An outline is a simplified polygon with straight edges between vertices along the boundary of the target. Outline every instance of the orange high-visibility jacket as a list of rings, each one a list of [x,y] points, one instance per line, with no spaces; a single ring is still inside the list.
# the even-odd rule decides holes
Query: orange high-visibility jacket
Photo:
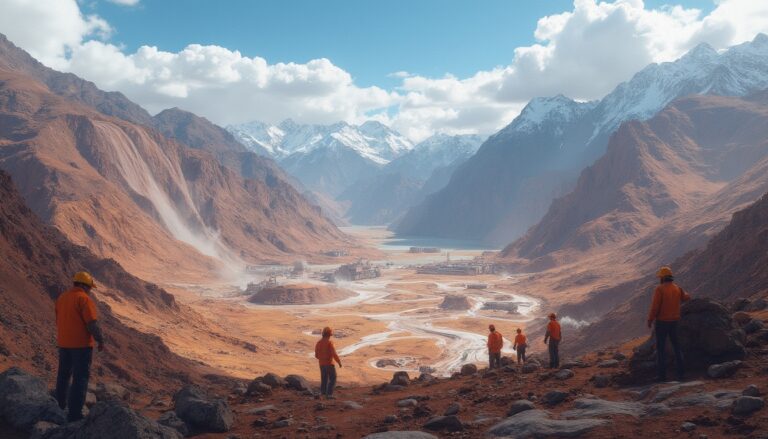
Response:
[[[63,348],[85,348],[94,346],[94,340],[87,328],[87,324],[93,321],[97,320],[97,313],[95,304],[89,295],[81,288],[74,287],[60,295],[55,303],[55,307],[57,330],[57,337],[58,347]]]
[[[500,353],[503,346],[503,338],[502,334],[497,331],[489,332],[487,344],[490,353]]]
[[[522,347],[527,345],[527,337],[523,334],[521,333],[516,335],[514,342],[515,346]]]
[[[547,326],[547,335],[553,340],[561,340],[561,327],[559,323],[555,320],[550,320]]]
[[[658,320],[661,321],[676,321],[680,319],[680,313],[681,303],[692,298],[685,291],[673,282],[666,282],[656,287],[653,297],[652,304],[648,316],[648,321]]]
[[[333,360],[340,364],[342,364],[338,356],[333,343],[330,338],[322,337],[317,343],[315,349],[315,358],[317,358],[320,366],[326,366],[333,365]]]

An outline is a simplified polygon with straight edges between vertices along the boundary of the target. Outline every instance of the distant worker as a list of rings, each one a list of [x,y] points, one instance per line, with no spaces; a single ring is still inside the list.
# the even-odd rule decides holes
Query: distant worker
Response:
[[[499,368],[501,364],[501,352],[503,345],[503,337],[500,332],[496,331],[495,326],[491,324],[489,327],[489,333],[488,338],[487,345],[489,352],[489,369]]]
[[[517,334],[515,338],[513,348],[517,353],[517,364],[525,363],[525,355],[527,344],[527,337],[523,334],[521,329],[519,328],[516,330]]]
[[[561,327],[554,312],[549,315],[549,321],[545,334],[544,343],[548,345],[548,349],[550,360],[550,368],[559,368],[559,347],[562,337]]]
[[[677,377],[679,381],[683,379],[684,369],[682,352],[678,341],[677,330],[680,314],[681,303],[692,298],[682,288],[675,284],[672,270],[666,266],[662,266],[656,274],[660,281],[660,285],[656,287],[647,320],[647,324],[650,329],[655,322],[656,345],[658,368],[658,381],[666,381],[666,339],[668,336],[674,352]]]
[[[335,367],[333,361],[335,360],[341,369],[342,363],[336,351],[333,343],[330,339],[333,333],[331,327],[325,327],[322,332],[322,337],[317,343],[315,349],[315,358],[318,358],[321,374],[321,379],[320,394],[328,399],[334,399],[333,394],[337,378]]]
[[[98,351],[103,351],[104,339],[98,323],[96,306],[89,294],[96,287],[91,274],[84,272],[77,272],[73,278],[73,287],[59,296],[55,303],[55,310],[57,330],[57,342],[59,350],[59,360],[56,390],[56,399],[61,409],[68,409],[67,419],[71,422],[83,419],[82,410],[86,397],[93,351],[94,341],[98,344]]]

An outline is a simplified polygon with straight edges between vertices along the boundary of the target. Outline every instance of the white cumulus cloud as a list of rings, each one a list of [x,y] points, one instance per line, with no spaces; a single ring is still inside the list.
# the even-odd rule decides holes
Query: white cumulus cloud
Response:
[[[537,24],[532,45],[510,49],[510,63],[463,78],[447,75],[435,78],[392,69],[400,84],[392,90],[356,85],[351,74],[324,58],[301,63],[271,63],[261,57],[246,57],[233,48],[192,44],[177,52],[166,52],[148,43],[131,54],[109,40],[110,24],[96,16],[83,14],[76,0],[4,0],[0,31],[43,62],[55,68],[74,72],[108,90],[119,90],[152,112],[176,105],[222,124],[259,120],[275,123],[287,117],[306,123],[327,123],[343,120],[355,123],[371,118],[387,123],[417,141],[435,132],[489,134],[509,123],[531,97],[561,94],[581,100],[600,98],[649,63],[673,60],[703,41],[719,49],[751,39],[759,32],[768,32],[768,1],[746,0],[719,0],[710,14],[676,5],[651,10],[640,0],[575,0],[571,10],[541,18]],[[138,0],[113,0],[122,4],[135,5]]]

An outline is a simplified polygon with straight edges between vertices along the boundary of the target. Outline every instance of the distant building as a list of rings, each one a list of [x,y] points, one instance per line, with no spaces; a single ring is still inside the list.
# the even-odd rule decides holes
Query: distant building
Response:
[[[251,295],[259,292],[264,289],[268,288],[272,288],[278,286],[276,276],[272,275],[267,279],[257,283],[248,283],[246,290],[246,293]]]
[[[341,266],[334,272],[333,276],[334,280],[349,280],[354,281],[364,279],[378,278],[382,275],[379,268],[374,266],[368,261],[364,259],[360,259],[358,262]]]
[[[435,247],[410,247],[409,252],[410,253],[440,253],[442,249]]]

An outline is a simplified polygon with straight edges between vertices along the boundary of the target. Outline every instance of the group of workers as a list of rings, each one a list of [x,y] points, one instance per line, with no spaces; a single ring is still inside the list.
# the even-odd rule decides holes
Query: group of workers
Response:
[[[68,410],[67,419],[72,422],[83,418],[82,411],[87,391],[94,345],[100,352],[104,350],[105,341],[98,323],[97,308],[90,294],[96,285],[92,276],[86,272],[77,272],[73,278],[73,286],[57,298],[55,308],[59,361],[55,395],[60,408]],[[659,381],[666,381],[666,340],[669,339],[673,349],[678,381],[683,379],[684,369],[682,352],[677,333],[681,303],[690,299],[690,295],[675,283],[671,268],[665,266],[660,268],[656,274],[660,283],[655,289],[647,321],[649,329],[655,324],[656,347]],[[321,377],[321,395],[332,400],[337,377],[334,362],[341,368],[342,364],[331,339],[333,332],[330,327],[325,327],[315,349],[315,356],[319,362]],[[548,346],[550,368],[559,368],[559,346],[562,339],[562,331],[556,315],[551,313],[547,324],[544,341]],[[500,368],[503,336],[490,324],[487,345],[489,352],[490,368]],[[517,354],[517,363],[524,363],[526,358],[527,338],[518,327],[513,346]]]

